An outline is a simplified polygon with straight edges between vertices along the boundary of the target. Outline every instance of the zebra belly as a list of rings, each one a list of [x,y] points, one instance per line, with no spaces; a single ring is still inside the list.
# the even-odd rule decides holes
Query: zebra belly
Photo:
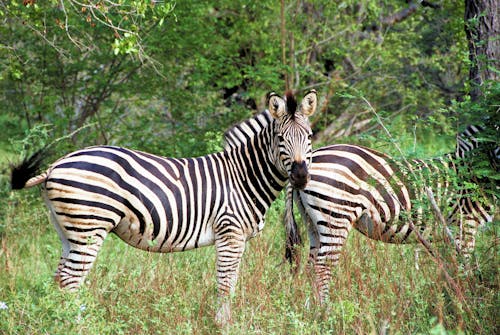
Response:
[[[363,213],[354,224],[354,228],[364,235],[371,239],[388,243],[402,244],[403,243],[413,243],[417,242],[416,238],[412,232],[408,223],[399,220],[393,220],[389,222],[383,222],[374,220],[368,213]]]
[[[402,214],[400,205],[389,208],[382,198],[372,198],[367,196],[368,192],[347,192],[343,189],[324,182],[312,179],[308,186],[308,190],[301,194],[301,201],[304,205],[311,220],[317,224],[319,233],[334,235],[344,239],[352,226],[370,239],[392,243],[405,243],[410,235],[409,225],[401,219]],[[330,174],[336,177],[340,174],[331,169]],[[397,198],[395,194],[387,192],[387,197]]]
[[[183,251],[210,245],[214,245],[215,235],[211,224],[203,225],[198,225],[199,230],[189,231],[189,223],[184,222],[181,224],[174,224],[178,231],[170,232],[166,232],[164,236],[153,238],[153,223],[147,223],[145,232],[141,233],[139,225],[135,217],[132,215],[123,218],[117,226],[112,231],[125,242],[130,245],[139,249],[147,251],[165,253]],[[190,236],[192,238],[186,238]]]

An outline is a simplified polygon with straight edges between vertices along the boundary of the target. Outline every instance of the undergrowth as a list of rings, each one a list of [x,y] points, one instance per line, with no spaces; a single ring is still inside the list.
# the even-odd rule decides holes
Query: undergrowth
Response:
[[[499,233],[496,225],[490,225],[480,233],[475,258],[475,271],[467,277],[459,274],[454,279],[459,282],[466,304],[460,302],[449,288],[440,271],[425,251],[416,245],[398,246],[374,242],[356,233],[351,234],[340,264],[335,270],[331,290],[331,301],[325,306],[317,306],[311,284],[310,271],[304,261],[296,275],[292,275],[289,266],[283,260],[284,232],[280,222],[284,200],[281,196],[269,211],[265,231],[247,244],[233,305],[233,322],[221,331],[213,322],[216,309],[215,250],[211,247],[181,253],[165,254],[147,253],[130,247],[112,235],[108,237],[83,289],[73,294],[60,291],[52,281],[60,250],[60,243],[49,221],[37,189],[11,193],[4,187],[2,191],[4,201],[0,232],[2,249],[0,259],[0,334],[206,334],[224,332],[230,334],[371,334],[489,334],[498,333],[498,287]],[[308,250],[302,249],[302,260],[306,259]]]

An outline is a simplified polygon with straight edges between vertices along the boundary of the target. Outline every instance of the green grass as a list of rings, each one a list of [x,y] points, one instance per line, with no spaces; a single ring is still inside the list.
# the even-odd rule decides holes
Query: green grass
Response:
[[[416,269],[415,253],[419,246],[396,246],[371,241],[353,231],[340,264],[335,270],[331,286],[331,301],[324,307],[317,306],[313,293],[311,272],[306,264],[307,249],[302,250],[302,265],[297,275],[292,276],[288,265],[283,261],[284,235],[281,219],[284,200],[280,197],[270,209],[265,230],[247,244],[232,307],[233,322],[221,331],[213,322],[216,310],[215,249],[211,247],[180,253],[154,254],[134,249],[112,234],[107,238],[95,265],[81,290],[73,294],[59,291],[52,279],[60,253],[60,242],[49,220],[38,189],[10,192],[5,175],[0,177],[0,245],[0,334],[215,334],[223,332],[230,334],[378,334],[385,330],[390,334],[499,334],[499,231],[495,223],[480,234],[474,262],[476,266],[472,276],[463,276],[448,264],[449,270],[465,299],[460,301],[430,257],[421,250]]]

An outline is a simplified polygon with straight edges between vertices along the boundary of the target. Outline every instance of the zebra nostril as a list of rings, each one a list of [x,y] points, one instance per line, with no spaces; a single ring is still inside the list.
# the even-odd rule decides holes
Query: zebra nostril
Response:
[[[291,184],[294,188],[303,189],[306,185],[309,179],[309,175],[307,165],[305,161],[297,162],[293,161],[292,164],[290,174],[290,182]]]

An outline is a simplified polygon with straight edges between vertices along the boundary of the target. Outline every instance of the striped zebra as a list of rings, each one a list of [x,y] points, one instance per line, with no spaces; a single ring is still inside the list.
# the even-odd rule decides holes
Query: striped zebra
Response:
[[[246,241],[262,230],[266,211],[288,181],[295,187],[304,187],[308,179],[308,167],[311,155],[311,130],[308,119],[316,110],[317,100],[316,91],[309,91],[299,106],[291,92],[283,98],[273,93],[268,96],[268,109],[232,128],[225,135],[224,151],[197,158],[164,158],[147,153],[114,146],[96,146],[73,152],[56,161],[43,173],[35,176],[42,155],[34,155],[13,169],[11,183],[13,190],[42,184],[43,196],[62,244],[62,255],[54,278],[61,288],[72,290],[79,288],[92,266],[104,240],[109,233],[114,233],[131,246],[151,252],[169,252],[182,251],[215,244],[217,256],[217,282],[219,305],[215,321],[222,325],[230,320],[230,297],[235,288],[240,263]]]
[[[311,180],[303,190],[287,189],[285,223],[287,234],[287,244],[286,257],[290,260],[296,257],[293,246],[301,242],[293,214],[293,199],[295,199],[308,230],[310,249],[309,257],[314,269],[317,293],[320,302],[324,302],[328,297],[331,268],[338,263],[341,251],[352,227],[368,237],[380,241],[399,244],[431,239],[431,233],[435,230],[433,211],[440,213],[446,223],[445,230],[450,226],[455,227],[456,248],[467,258],[474,248],[476,231],[480,225],[492,221],[495,213],[493,206],[494,197],[483,192],[482,187],[488,185],[496,187],[493,182],[482,184],[465,162],[482,152],[493,153],[490,162],[495,168],[500,161],[499,148],[481,148],[482,144],[473,137],[483,128],[469,126],[458,138],[456,152],[437,158],[426,160],[399,161],[376,151],[362,146],[342,144],[326,146],[313,151],[312,162],[309,171]],[[482,161],[489,158],[479,156]],[[454,236],[448,229],[449,237]]]

